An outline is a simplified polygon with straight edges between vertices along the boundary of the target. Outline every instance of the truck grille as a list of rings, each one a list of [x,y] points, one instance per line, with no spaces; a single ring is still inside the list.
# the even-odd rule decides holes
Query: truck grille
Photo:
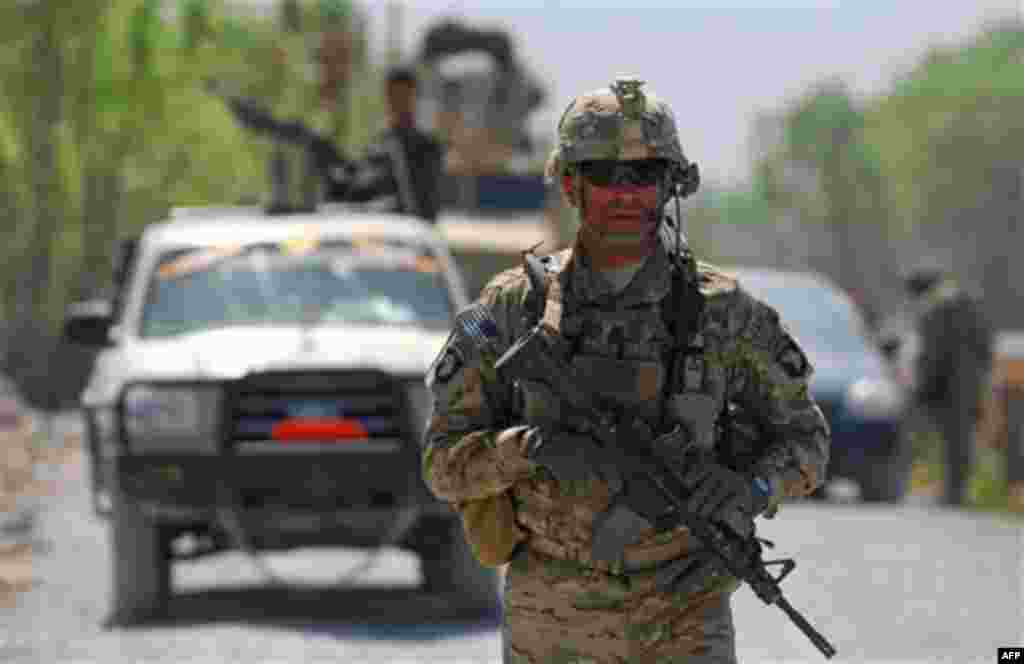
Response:
[[[229,397],[227,431],[229,440],[235,442],[272,440],[276,426],[298,419],[339,419],[358,422],[370,438],[395,439],[403,436],[405,423],[402,417],[404,395],[397,381],[385,373],[372,371],[348,371],[311,373],[267,372],[249,375],[235,383]]]

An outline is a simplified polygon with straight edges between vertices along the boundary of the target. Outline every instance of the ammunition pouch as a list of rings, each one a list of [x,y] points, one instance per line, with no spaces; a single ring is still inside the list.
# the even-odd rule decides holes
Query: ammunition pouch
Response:
[[[464,502],[456,505],[456,510],[460,515],[465,536],[476,559],[482,566],[492,568],[499,567],[510,561],[517,544],[526,539],[526,535],[516,521],[513,500],[510,491],[480,500]]]

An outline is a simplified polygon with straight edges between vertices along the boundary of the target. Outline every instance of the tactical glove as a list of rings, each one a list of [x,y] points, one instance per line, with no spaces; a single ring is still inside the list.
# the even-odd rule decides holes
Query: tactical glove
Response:
[[[698,466],[688,473],[685,480],[693,489],[687,500],[686,509],[699,518],[726,525],[743,538],[752,535],[754,528],[753,519],[768,507],[771,495],[771,487],[767,481],[758,477],[753,478],[716,463],[706,463]]]
[[[546,469],[560,482],[566,482],[597,479],[608,483],[614,494],[622,488],[622,477],[615,459],[590,436],[581,434],[559,431],[544,427],[533,427],[525,433],[526,456],[529,460]]]
[[[749,537],[754,533],[753,517],[765,510],[770,502],[772,490],[769,482],[760,477],[750,479],[723,466],[704,471],[705,481],[698,488],[706,487],[701,495],[717,495],[714,486],[736,486],[736,492],[732,500],[735,511],[730,514],[721,509],[710,513],[710,519],[724,524],[740,536]],[[727,579],[731,574],[723,561],[706,549],[699,548],[662,567],[656,572],[656,585],[661,591],[686,595],[700,592]],[[694,511],[700,514],[701,506],[691,499]],[[743,486],[748,486],[750,494],[747,499]],[[743,506],[748,504],[753,511],[749,514]],[[712,503],[714,499],[705,501],[705,505]],[[722,493],[730,493],[727,488]]]
[[[702,591],[714,584],[720,583],[731,575],[723,562],[716,556],[705,549],[698,549],[659,568],[655,575],[656,588],[664,592],[685,595],[691,595]]]

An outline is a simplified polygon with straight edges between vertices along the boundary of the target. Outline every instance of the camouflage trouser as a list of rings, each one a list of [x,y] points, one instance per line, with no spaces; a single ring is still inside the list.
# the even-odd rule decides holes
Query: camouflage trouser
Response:
[[[506,577],[503,663],[513,664],[735,664],[735,643],[729,592],[712,592],[681,598],[657,592],[652,575],[613,575],[542,556],[534,552],[522,551],[510,565]]]
[[[950,505],[961,505],[966,501],[969,480],[974,457],[974,444],[973,437],[974,421],[970,415],[952,410],[942,413],[937,416],[938,426],[944,440],[945,470],[943,503]]]

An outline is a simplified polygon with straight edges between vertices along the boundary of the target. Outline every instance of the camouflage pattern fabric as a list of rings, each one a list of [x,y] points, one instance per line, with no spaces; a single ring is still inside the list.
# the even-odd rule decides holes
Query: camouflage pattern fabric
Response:
[[[577,97],[565,110],[558,125],[557,145],[552,151],[545,168],[545,173],[549,182],[564,174],[569,165],[588,160],[665,159],[683,165],[687,164],[680,145],[674,115],[667,104],[655,95],[642,91],[643,81],[631,78],[619,78],[610,86]]]
[[[916,377],[916,395],[918,403],[929,404],[944,409],[952,408],[971,418],[977,414],[982,388],[992,364],[993,344],[993,330],[983,315],[977,298],[948,279],[937,284],[923,298],[923,310],[918,321],[918,330],[921,337],[921,351],[917,358]]]
[[[521,267],[500,274],[489,283],[478,300],[496,320],[492,352],[482,352],[454,332],[427,376],[435,406],[424,441],[424,477],[432,492],[460,509],[469,539],[482,562],[493,565],[506,561],[517,543],[524,543],[510,568],[505,602],[507,660],[522,662],[734,662],[730,594],[737,584],[732,578],[688,596],[667,595],[654,588],[653,574],[658,565],[693,554],[699,545],[683,527],[665,532],[648,531],[626,548],[621,564],[611,565],[590,557],[594,519],[610,504],[609,485],[599,481],[560,483],[523,456],[523,424],[564,423],[557,398],[540,385],[504,385],[493,370],[497,356],[525,331],[524,306],[531,287]],[[673,291],[668,250],[661,245],[622,292],[614,294],[595,274],[581,254],[565,251],[556,258],[561,268],[552,274],[543,320],[546,331],[566,350],[568,360],[593,376],[594,385],[628,417],[655,430],[662,413],[704,444],[715,445],[716,419],[727,400],[744,408],[764,435],[747,469],[769,479],[779,499],[808,494],[823,482],[828,453],[828,427],[806,388],[812,370],[798,344],[780,323],[774,310],[745,293],[735,280],[704,263],[696,268],[706,303],[694,342],[704,350],[680,367],[678,387],[663,404],[670,338],[660,308]]]
[[[993,331],[982,313],[976,298],[948,279],[937,283],[924,297],[924,307],[918,322],[918,329],[921,339],[921,351],[916,360],[914,401],[931,412],[942,435],[945,445],[944,503],[954,505],[962,504],[965,499],[970,471],[974,458],[973,434],[977,419],[980,414],[984,388],[988,381],[993,359]]]
[[[613,575],[524,549],[509,566],[506,578],[506,661],[521,664],[546,664],[550,662],[577,662],[647,664],[693,663],[704,664],[734,662],[734,634],[728,590],[712,590],[689,596],[669,596],[655,590],[653,574]]]

